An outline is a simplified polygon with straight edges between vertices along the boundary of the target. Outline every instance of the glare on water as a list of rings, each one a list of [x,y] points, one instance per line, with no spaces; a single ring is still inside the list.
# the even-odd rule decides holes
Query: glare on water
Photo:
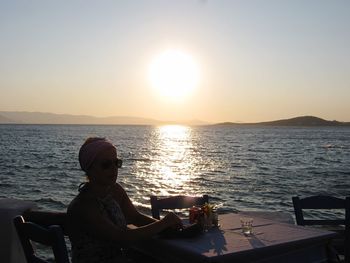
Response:
[[[177,125],[168,125],[166,126],[160,126],[155,129],[149,143],[152,147],[151,151],[154,150],[158,153],[151,157],[152,161],[147,171],[148,175],[144,179],[151,184],[155,184],[154,187],[159,195],[168,195],[185,188],[188,188],[188,185],[193,176],[192,170],[194,159],[192,152],[193,149],[191,128],[189,127]],[[136,168],[136,172],[139,176],[144,172],[141,166],[139,172]]]
[[[157,161],[152,164],[151,170],[158,174],[160,184],[166,184],[172,188],[184,185],[190,178],[191,157],[190,153],[191,145],[191,131],[189,127],[172,125],[170,126],[162,126],[157,128],[158,135],[154,139],[160,150],[161,155]],[[169,194],[166,188],[163,194]]]

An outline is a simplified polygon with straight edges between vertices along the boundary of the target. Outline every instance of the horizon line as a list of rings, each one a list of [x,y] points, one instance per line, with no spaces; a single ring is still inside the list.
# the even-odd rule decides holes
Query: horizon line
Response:
[[[348,123],[348,121],[332,120],[328,120],[324,118],[316,116],[310,115],[302,115],[272,120],[257,121],[253,122],[235,121],[218,121],[214,122],[210,121],[204,121],[199,119],[177,120],[162,120],[149,117],[142,117],[122,115],[98,116],[83,114],[56,113],[49,112],[31,111],[2,111],[0,110],[0,116],[11,121],[7,124],[43,124],[65,124],[88,125],[124,125],[123,123],[70,123],[54,123],[46,122],[48,123],[43,123],[43,121],[36,123],[32,122],[30,123],[26,123],[20,120],[12,119],[9,117],[1,115],[1,114],[5,113],[22,114],[20,113],[29,114],[42,114],[72,117],[80,117],[100,119],[116,118],[120,118],[139,119],[139,124],[136,119],[134,123],[125,123],[125,125],[163,125],[169,124],[180,125],[180,124],[187,125],[191,125],[198,126],[202,125],[229,124],[257,124],[269,122],[288,120],[297,118],[306,117],[312,117],[320,119],[326,121],[331,122]],[[145,122],[156,122],[154,123],[142,123],[141,119]]]

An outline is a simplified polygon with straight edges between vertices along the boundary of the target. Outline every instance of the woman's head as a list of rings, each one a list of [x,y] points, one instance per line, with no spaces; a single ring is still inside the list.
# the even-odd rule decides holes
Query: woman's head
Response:
[[[90,181],[96,180],[102,182],[108,182],[112,180],[116,180],[118,174],[118,170],[121,166],[121,160],[117,159],[117,154],[116,147],[110,142],[104,138],[92,137],[87,139],[80,149],[79,154],[79,160],[81,168],[85,172],[88,177]]]

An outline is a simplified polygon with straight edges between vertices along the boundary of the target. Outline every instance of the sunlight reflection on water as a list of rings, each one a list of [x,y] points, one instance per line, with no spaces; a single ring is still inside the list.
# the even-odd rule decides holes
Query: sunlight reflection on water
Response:
[[[190,181],[194,175],[193,171],[194,163],[196,162],[195,157],[192,152],[192,132],[190,127],[175,125],[168,125],[166,126],[160,126],[155,129],[149,143],[152,147],[151,151],[156,150],[157,154],[153,156],[153,160],[148,169],[148,176],[144,177],[145,180],[154,185],[153,191],[158,195],[169,195],[183,192],[183,190],[189,188]],[[143,177],[142,167],[136,167],[137,177]]]

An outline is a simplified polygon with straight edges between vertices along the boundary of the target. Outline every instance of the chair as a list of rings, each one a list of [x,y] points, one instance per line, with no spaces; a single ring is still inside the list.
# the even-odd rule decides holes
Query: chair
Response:
[[[178,195],[176,196],[172,196],[159,199],[157,196],[152,196],[150,197],[151,207],[152,217],[158,219],[160,219],[160,211],[164,209],[182,209],[189,208],[193,206],[199,206],[209,202],[209,198],[208,195],[198,196],[188,196]]]
[[[36,256],[32,245],[31,241],[37,242],[49,246],[51,246],[54,254],[55,262],[60,263],[69,263],[68,253],[63,234],[62,230],[59,226],[55,225],[50,226],[46,228],[32,222],[25,222],[22,216],[16,216],[13,220],[15,227],[23,249],[26,259],[28,263],[42,263],[47,262]]]
[[[337,249],[340,254],[344,253],[344,262],[350,263],[350,197],[346,197],[345,199],[342,199],[330,196],[312,196],[301,199],[298,197],[292,197],[296,220],[297,224],[305,226],[305,225],[334,226],[345,225],[345,230],[340,232],[345,240],[341,242],[340,248]],[[319,210],[324,209],[341,209],[345,210],[345,219],[305,219],[302,211],[306,209],[314,209]]]

